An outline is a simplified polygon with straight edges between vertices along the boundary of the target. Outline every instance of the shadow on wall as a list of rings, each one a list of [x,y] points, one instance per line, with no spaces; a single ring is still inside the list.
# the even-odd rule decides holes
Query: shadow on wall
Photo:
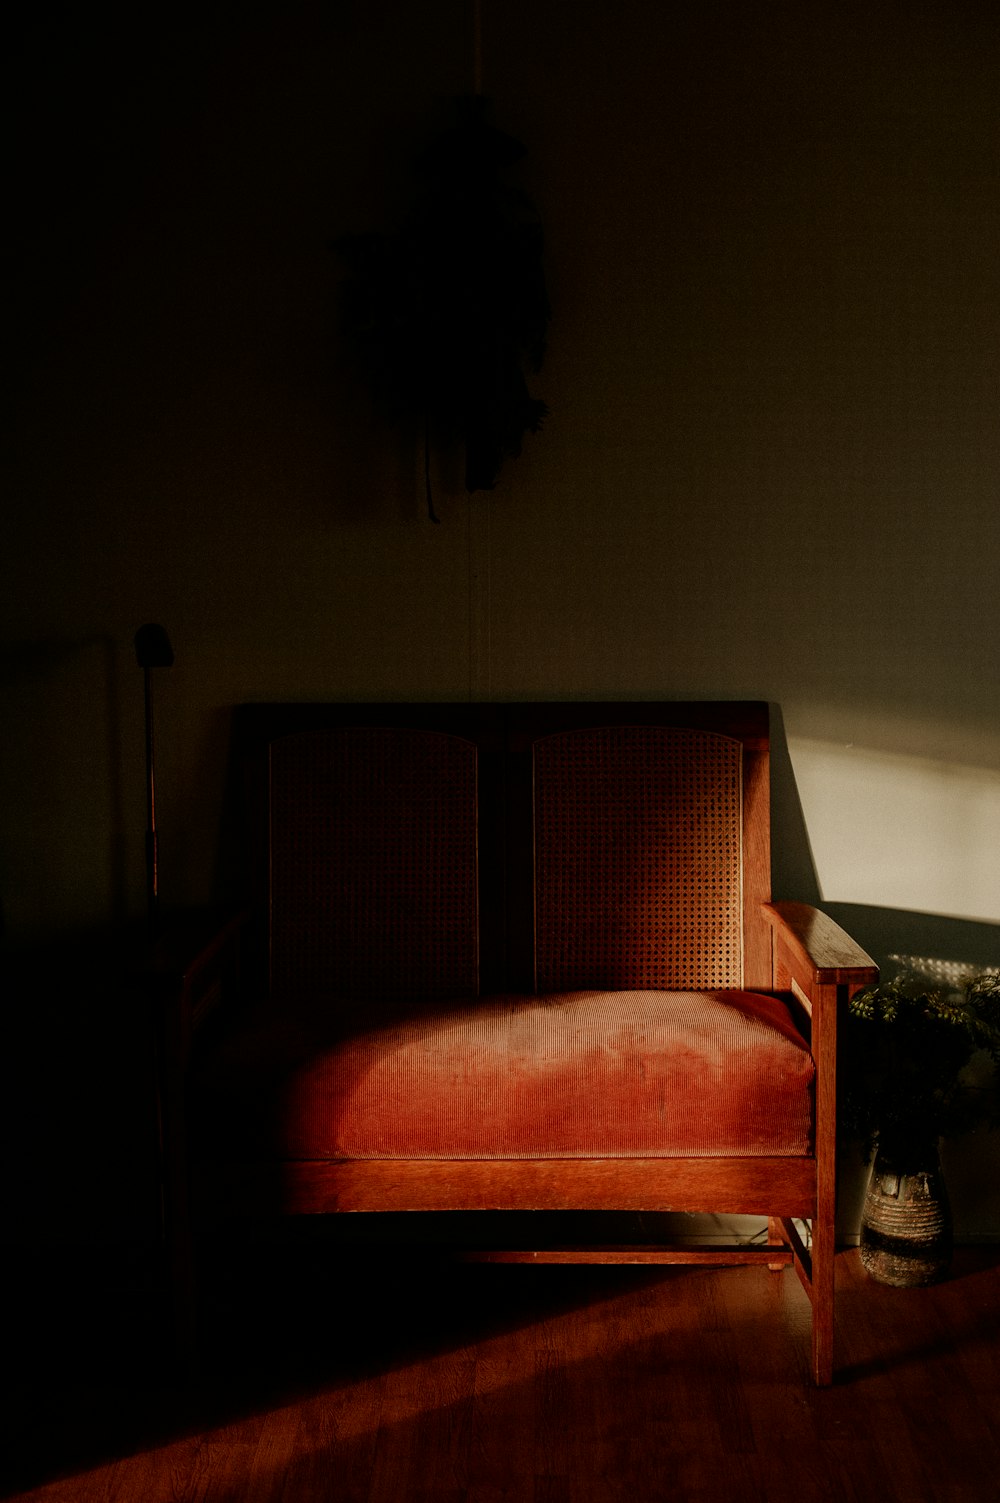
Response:
[[[988,968],[1000,966],[1000,925],[930,914],[844,902],[822,902],[821,907],[869,952],[884,971],[896,969],[893,957],[906,957],[912,964],[920,960],[934,963],[935,968]]]
[[[820,906],[820,885],[788,746],[783,715],[780,706],[772,702],[770,706],[771,773],[772,891],[775,900],[794,900]]]

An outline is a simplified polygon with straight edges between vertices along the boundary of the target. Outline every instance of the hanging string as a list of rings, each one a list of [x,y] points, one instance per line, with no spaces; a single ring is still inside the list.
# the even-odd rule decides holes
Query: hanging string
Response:
[[[473,0],[473,60],[474,92],[477,97],[482,95],[482,19],[481,0]]]
[[[431,447],[428,415],[425,414],[424,427],[424,478],[426,501],[429,519],[434,523],[440,523],[434,507],[431,476]]]

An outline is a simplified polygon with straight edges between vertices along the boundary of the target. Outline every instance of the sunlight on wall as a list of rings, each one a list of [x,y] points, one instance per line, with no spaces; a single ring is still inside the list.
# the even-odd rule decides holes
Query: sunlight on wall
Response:
[[[789,749],[823,898],[988,922],[1000,922],[1000,771],[968,767],[848,745],[789,737]]]

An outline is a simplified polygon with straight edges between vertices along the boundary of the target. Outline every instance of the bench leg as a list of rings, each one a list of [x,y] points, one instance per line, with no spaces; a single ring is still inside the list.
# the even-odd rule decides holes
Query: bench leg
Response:
[[[812,1344],[812,1367],[814,1382],[821,1387],[829,1387],[833,1380],[834,1294],[835,1264],[835,1233],[833,1221],[825,1221],[813,1223],[811,1258]]]
[[[783,1250],[787,1249],[787,1241],[784,1236],[780,1218],[774,1217],[768,1217],[768,1246],[776,1248],[780,1246]],[[781,1261],[769,1263],[768,1267],[771,1272],[780,1272],[788,1265],[787,1257]]]

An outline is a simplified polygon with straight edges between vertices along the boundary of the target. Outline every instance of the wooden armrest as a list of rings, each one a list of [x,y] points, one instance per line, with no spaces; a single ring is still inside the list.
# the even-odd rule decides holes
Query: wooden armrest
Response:
[[[858,987],[878,980],[878,968],[869,955],[829,917],[812,906],[794,902],[764,903],[763,910],[779,941],[786,947],[789,957],[815,985],[846,984]]]

